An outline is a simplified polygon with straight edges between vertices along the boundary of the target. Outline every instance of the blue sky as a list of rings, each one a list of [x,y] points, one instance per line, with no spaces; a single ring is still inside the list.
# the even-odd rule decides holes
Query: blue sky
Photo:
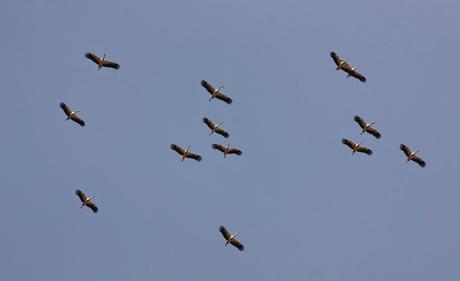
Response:
[[[460,220],[458,158],[460,152],[457,133],[459,73],[454,54],[460,49],[458,1],[194,1],[5,1],[0,10],[0,31],[3,36],[0,73],[1,171],[2,203],[0,207],[0,274],[5,281],[26,280],[80,280],[89,276],[95,280],[376,280],[460,280]],[[369,78],[365,85],[337,71],[328,54],[332,49],[358,67]],[[199,84],[202,78],[223,89],[235,102],[231,105],[211,100]],[[98,71],[94,64],[83,57],[88,50],[120,62],[120,71],[105,69]],[[222,224],[238,234],[246,249],[243,253],[226,246],[217,229]],[[422,169],[414,163],[406,164],[398,147],[401,142],[420,151],[428,166]],[[101,210],[97,215],[80,208],[74,192],[77,187],[94,197]],[[380,141],[361,133],[352,116],[357,114],[372,122],[383,133]],[[183,161],[168,148],[171,143],[187,146],[204,157],[202,162]],[[355,155],[339,141],[344,137],[362,142],[374,150],[373,156]],[[87,123],[86,128],[67,121],[58,106],[61,101],[78,110]],[[201,120],[204,116],[223,122],[231,138],[211,135]],[[211,143],[228,143],[243,150],[243,156],[226,158],[211,149]]]

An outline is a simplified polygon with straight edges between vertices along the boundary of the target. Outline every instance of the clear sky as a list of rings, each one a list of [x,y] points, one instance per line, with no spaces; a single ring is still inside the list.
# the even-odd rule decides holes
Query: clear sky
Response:
[[[456,55],[460,47],[460,2],[452,0],[326,1],[202,1],[6,1],[1,4],[0,103],[1,136],[0,181],[2,196],[0,207],[0,274],[2,281],[45,280],[143,280],[181,281],[280,280],[355,281],[460,280],[460,195],[458,134],[460,73]],[[328,53],[333,50],[359,68],[369,79],[364,84],[337,71]],[[231,105],[209,99],[199,81],[203,79],[223,88],[234,101]],[[121,63],[120,71],[105,69],[98,71],[95,64],[83,57],[88,50]],[[237,233],[247,249],[243,252],[226,246],[217,228],[222,225]],[[407,163],[398,147],[402,143],[419,150],[428,165],[423,169],[414,163]],[[357,114],[372,122],[382,133],[381,140],[362,134],[352,117]],[[94,197],[101,210],[97,215],[81,208],[74,191],[79,188]],[[88,124],[83,128],[65,118],[58,106],[61,101],[78,110]],[[184,161],[168,147],[172,143],[187,147],[203,156],[203,162]],[[354,155],[340,142],[345,137],[373,148],[374,155]],[[212,135],[200,120],[205,116],[223,123],[231,138]],[[210,147],[212,143],[230,144],[243,149],[243,155],[224,158]]]

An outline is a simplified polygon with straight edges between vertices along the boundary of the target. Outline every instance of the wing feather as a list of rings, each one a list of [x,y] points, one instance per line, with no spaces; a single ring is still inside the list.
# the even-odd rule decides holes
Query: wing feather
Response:
[[[234,238],[232,240],[231,238],[230,244],[231,244],[237,248],[238,250],[242,251],[244,250],[244,246],[245,245],[241,244],[241,242]]]
[[[85,57],[93,61],[94,63],[99,64],[101,59],[101,58],[94,54],[90,52],[86,52],[85,55]]]
[[[226,138],[228,138],[229,137],[229,133],[225,131],[225,130],[221,128],[217,128],[216,130],[215,128],[215,133],[219,134]]]
[[[242,151],[236,148],[231,148],[228,150],[228,154],[236,154],[240,156],[241,154],[242,156]]]
[[[186,158],[190,158],[195,160],[197,161],[201,161],[202,159],[203,158],[199,155],[194,153],[190,153],[191,152],[187,153],[187,154]]]
[[[355,117],[354,115],[354,121],[358,123],[361,128],[364,129],[366,125],[366,123],[363,118],[359,117],[361,116],[356,115]]]
[[[87,198],[87,197],[81,190],[77,189],[75,193],[79,198],[83,203]]]
[[[85,125],[85,121],[81,119],[78,115],[75,114],[71,116],[70,119],[77,123],[81,126],[84,127]]]
[[[342,139],[342,143],[348,146],[349,148],[354,149],[354,148],[356,144],[350,140],[346,139]]]
[[[415,155],[415,156],[412,157],[412,161],[416,162],[418,164],[422,167],[425,167],[426,165],[425,161],[420,157]]]
[[[227,229],[223,226],[221,226],[220,225],[219,230],[225,239],[228,241],[228,240],[230,237],[231,236]]]
[[[120,67],[121,66],[117,63],[112,61],[106,60],[104,60],[102,64],[103,67],[107,67],[117,69],[117,71]]]
[[[400,151],[401,149],[408,158],[412,153],[411,151],[406,145],[402,144],[400,146]]]
[[[184,155],[185,151],[184,149],[183,149],[179,146],[175,144],[172,144],[171,143],[170,148],[178,153],[178,154],[183,155]]]
[[[225,103],[230,104],[232,103],[232,99],[225,95],[219,92],[218,92],[215,97],[220,100],[224,101]]]
[[[98,212],[98,208],[95,203],[91,201],[91,202],[86,203],[85,205],[89,208],[95,213],[97,213]]]
[[[209,83],[205,80],[202,80],[201,82],[201,86],[205,88],[208,92],[209,94],[213,94],[215,90],[215,88]]]
[[[68,117],[71,113],[71,111],[65,103],[62,102],[60,103],[60,107],[64,112]]]
[[[368,148],[363,146],[359,146],[357,150],[355,151],[359,152],[364,153],[368,155],[372,155],[373,151],[372,150]]]
[[[211,130],[214,129],[215,125],[209,118],[205,117],[202,120]]]

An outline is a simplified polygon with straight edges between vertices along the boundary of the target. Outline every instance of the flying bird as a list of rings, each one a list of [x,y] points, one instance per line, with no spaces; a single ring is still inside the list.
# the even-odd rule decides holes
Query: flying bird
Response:
[[[193,159],[197,161],[201,161],[202,159],[202,157],[200,155],[190,152],[190,146],[185,150],[179,146],[175,144],[171,144],[170,148],[175,151],[182,156],[181,161],[184,161],[184,159],[189,158]]]
[[[220,144],[212,144],[212,148],[221,151],[224,155],[224,157],[225,159],[228,154],[235,154],[239,156],[243,155],[242,154],[242,151],[236,148],[231,148],[229,143],[227,147],[226,147]]]
[[[330,52],[330,55],[333,60],[337,66],[336,70],[340,70],[340,69],[344,71],[348,74],[347,77],[353,76],[362,82],[366,82],[366,78],[361,74],[357,71],[358,67],[351,67],[347,62],[348,59],[344,60],[339,57],[335,52]]]
[[[352,149],[352,154],[355,154],[355,152],[359,152],[364,153],[368,155],[372,155],[372,150],[366,147],[362,146],[361,145],[362,142],[358,144],[356,144],[350,140],[346,139],[342,139],[342,143],[346,145]]]
[[[223,129],[220,126],[225,122],[222,122],[218,124],[214,124],[209,118],[205,117],[201,120],[211,129],[211,132],[208,134],[210,135],[214,133],[214,132],[221,135],[226,138],[230,137],[229,136],[228,132],[227,132]]]
[[[80,207],[81,208],[85,206],[89,207],[94,213],[96,213],[98,212],[98,208],[92,200],[95,196],[89,197],[86,196],[81,190],[77,189],[75,193],[79,198],[81,200],[82,204]]]
[[[355,115],[357,116],[354,116],[354,121],[356,121],[362,129],[361,135],[362,134],[366,132],[374,136],[375,138],[380,139],[381,137],[381,135],[376,129],[372,128],[372,125],[376,123],[374,122],[370,123],[366,123],[364,119],[359,116]]]
[[[80,111],[79,110],[73,111],[71,111],[67,105],[65,103],[61,102],[60,105],[60,107],[64,112],[67,116],[65,120],[69,120],[69,119],[77,123],[81,126],[85,126],[85,122],[76,114]]]
[[[420,150],[416,150],[415,152],[412,152],[406,145],[402,144],[401,143],[400,148],[404,153],[407,156],[406,163],[410,161],[413,161],[420,165],[421,167],[425,167],[426,165],[425,161],[420,157],[416,155]]]
[[[226,241],[225,245],[226,247],[229,243],[234,246],[241,251],[245,250],[244,249],[244,245],[242,245],[235,237],[239,234],[237,233],[233,234],[235,235],[231,235],[227,229],[223,226],[221,226],[220,225],[219,230],[225,239]]]
[[[230,104],[232,103],[232,99],[225,95],[221,93],[222,86],[216,89],[211,84],[204,80],[201,81],[201,86],[204,87],[211,96],[209,100],[210,101],[214,98],[220,99],[228,104]]]
[[[107,67],[117,69],[117,71],[120,67],[120,65],[118,63],[111,61],[105,59],[106,54],[104,53],[103,57],[101,58],[94,54],[90,52],[86,52],[85,55],[85,57],[91,60],[98,65],[98,70],[99,70],[103,67]]]

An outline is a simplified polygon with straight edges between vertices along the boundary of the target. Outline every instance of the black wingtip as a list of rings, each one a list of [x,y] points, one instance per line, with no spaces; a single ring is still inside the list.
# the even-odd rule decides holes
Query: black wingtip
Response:
[[[354,121],[358,122],[360,118],[359,116],[355,115],[354,117]]]
[[[404,144],[400,144],[400,148],[399,146],[400,150],[404,150],[406,146]]]
[[[200,82],[201,86],[205,87],[207,84],[208,83],[204,80],[201,80],[201,84]]]
[[[347,139],[342,139],[342,143],[345,144],[347,143]]]

